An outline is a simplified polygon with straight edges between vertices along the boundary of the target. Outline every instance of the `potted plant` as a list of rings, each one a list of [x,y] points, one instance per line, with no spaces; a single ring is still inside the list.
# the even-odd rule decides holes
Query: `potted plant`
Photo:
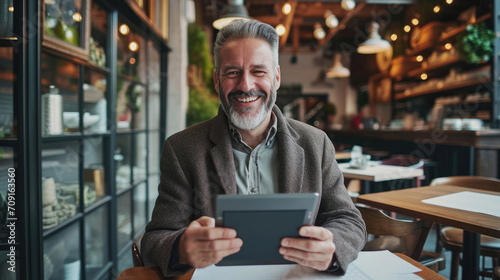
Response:
[[[483,63],[488,61],[493,54],[495,33],[491,30],[487,28],[486,24],[483,22],[476,25],[468,25],[465,31],[458,39],[458,50],[460,55],[462,59],[470,63]]]

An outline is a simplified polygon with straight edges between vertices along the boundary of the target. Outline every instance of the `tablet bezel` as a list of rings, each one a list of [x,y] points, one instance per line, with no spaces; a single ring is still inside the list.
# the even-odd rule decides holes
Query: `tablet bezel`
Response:
[[[301,224],[293,224],[292,226],[297,229],[295,236],[298,236],[298,229],[304,225],[313,225],[315,220],[319,201],[319,193],[282,193],[280,194],[252,195],[218,195],[216,206],[216,225],[220,227],[231,227],[235,225],[226,225],[224,222],[224,212],[231,212],[233,215],[238,212],[246,213],[251,212],[257,215],[265,215],[270,211],[274,212],[299,211],[304,211],[304,216]],[[262,261],[250,258],[245,260],[245,256],[238,256],[238,260],[234,260],[234,256],[224,260],[215,265],[221,266],[230,265],[251,265],[274,264],[289,264],[290,262],[277,255],[277,258],[271,260],[267,259]],[[286,237],[294,237],[292,236],[274,236],[274,239]],[[254,227],[261,227],[260,223]]]

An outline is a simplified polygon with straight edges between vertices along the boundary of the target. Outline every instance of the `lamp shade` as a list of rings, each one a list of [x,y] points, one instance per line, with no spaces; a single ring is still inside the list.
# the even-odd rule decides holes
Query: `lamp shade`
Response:
[[[371,22],[370,25],[369,29],[369,33],[370,33],[367,40],[359,45],[357,50],[359,53],[366,54],[370,54],[383,52],[391,48],[391,46],[389,42],[385,40],[384,41],[378,33],[379,28],[380,28],[379,24],[375,22]]]
[[[222,8],[220,17],[213,22],[213,28],[220,29],[234,20],[239,19],[249,19],[248,11],[244,5],[242,0],[230,0],[227,5]]]
[[[342,78],[349,77],[350,75],[350,70],[343,66],[340,61],[341,57],[340,53],[336,53],[334,57],[334,61],[333,65],[328,71],[326,74],[327,79],[328,78]]]

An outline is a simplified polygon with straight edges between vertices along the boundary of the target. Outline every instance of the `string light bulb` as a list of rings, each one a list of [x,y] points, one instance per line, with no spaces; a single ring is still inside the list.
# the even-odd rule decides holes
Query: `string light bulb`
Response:
[[[72,17],[75,22],[81,22],[82,18],[82,16],[79,12],[75,12]]]
[[[404,31],[408,33],[409,32],[411,31],[411,26],[409,25],[405,25],[404,27]]]
[[[337,17],[329,10],[327,10],[324,15],[325,20],[325,24],[330,28],[334,28],[338,26],[339,22]]]
[[[439,13],[440,9],[440,7],[441,6],[437,5],[433,8],[433,10],[435,13]]]
[[[444,47],[445,47],[446,50],[448,50],[452,49],[452,44],[450,43],[446,43]]]
[[[448,4],[452,4],[453,2],[453,0],[446,0],[447,5]]]
[[[356,5],[355,1],[353,0],[342,0],[341,2],[341,6],[343,9],[348,11],[354,9],[354,8]]]
[[[318,40],[321,40],[325,38],[326,34],[320,23],[315,23],[314,27],[314,31],[313,33],[314,37]]]
[[[413,18],[411,21],[411,23],[415,26],[417,26],[419,24],[419,20],[417,18]]]
[[[282,11],[284,15],[288,15],[291,11],[291,7],[290,2],[289,4],[288,2],[284,4],[282,8]]]
[[[15,7],[11,6],[8,8],[9,12],[13,12],[14,10],[14,8]]]
[[[426,73],[422,73],[420,77],[422,80],[427,80],[428,76]]]
[[[119,32],[124,35],[127,35],[128,34],[130,30],[128,26],[126,24],[122,24],[119,28]]]
[[[285,34],[286,33],[286,29],[284,25],[282,24],[278,24],[275,28],[276,31],[279,36],[281,36]]]
[[[416,58],[417,63],[418,62],[422,62],[423,60],[423,56],[422,55],[418,55]]]
[[[129,50],[133,52],[136,52],[138,50],[139,46],[137,42],[133,41],[129,43]]]
[[[396,41],[398,37],[397,34],[393,33],[390,37],[390,38],[392,41]]]

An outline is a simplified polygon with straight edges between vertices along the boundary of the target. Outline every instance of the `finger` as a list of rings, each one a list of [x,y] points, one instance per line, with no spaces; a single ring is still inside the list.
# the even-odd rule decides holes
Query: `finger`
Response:
[[[328,255],[322,252],[311,252],[290,248],[281,247],[279,250],[280,254],[284,256],[292,257],[297,258],[302,260],[313,261],[325,261],[329,259]]]
[[[333,236],[332,232],[322,227],[312,226],[302,226],[299,231],[299,235],[303,237],[307,237],[325,241],[329,240],[333,240]]]
[[[198,219],[194,221],[198,223],[203,227],[215,227],[215,219],[211,217],[205,216],[203,216]]]
[[[198,227],[194,226],[194,227],[186,229],[185,234],[191,239],[211,240],[224,239],[230,239],[235,238],[237,234],[235,230],[230,228],[210,227]]]
[[[194,241],[189,245],[191,246],[199,251],[204,252],[221,251],[226,250],[239,249],[243,245],[243,241],[239,238],[234,238],[236,239],[228,239],[218,240],[204,241],[198,240]]]
[[[290,261],[294,262],[303,266],[308,267],[321,271],[323,271],[329,268],[330,264],[327,262],[321,262],[304,260],[293,256],[284,256],[284,258]]]

